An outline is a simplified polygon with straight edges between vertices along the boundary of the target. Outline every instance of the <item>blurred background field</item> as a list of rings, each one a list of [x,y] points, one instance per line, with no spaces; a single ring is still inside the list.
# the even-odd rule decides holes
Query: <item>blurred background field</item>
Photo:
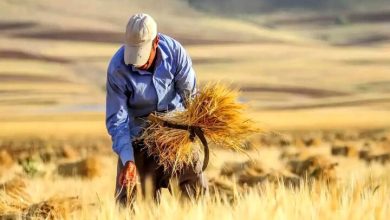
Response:
[[[56,1],[8,0],[0,2],[0,181],[4,183],[20,177],[26,185],[24,189],[31,199],[27,206],[41,202],[55,195],[77,197],[83,205],[74,218],[90,219],[91,214],[103,219],[127,217],[129,213],[116,211],[112,200],[116,168],[116,156],[111,150],[111,143],[104,125],[106,68],[111,57],[121,45],[125,25],[130,15],[137,12],[150,13],[159,24],[159,31],[180,40],[191,56],[200,85],[210,81],[223,81],[241,89],[241,100],[249,105],[249,114],[265,129],[265,133],[248,140],[248,147],[251,157],[215,149],[208,172],[211,185],[224,190],[223,196],[239,201],[222,203],[207,200],[195,205],[179,205],[178,201],[166,194],[168,202],[160,207],[152,207],[162,212],[144,211],[150,208],[148,203],[141,203],[136,218],[142,219],[163,216],[173,218],[167,205],[174,206],[180,220],[186,212],[191,219],[222,216],[227,219],[234,219],[246,214],[248,219],[271,218],[302,218],[383,219],[390,214],[389,200],[390,124],[390,3],[385,0],[315,0],[274,1],[266,0],[223,1],[219,0],[183,0],[145,1],[115,0]],[[280,186],[273,180],[301,181],[309,175],[319,183],[322,192],[310,191],[313,186],[303,186],[296,191],[284,186]],[[223,174],[223,169],[233,162],[241,163],[232,175]],[[293,166],[294,162],[307,162],[302,171]],[[254,167],[245,163],[249,158],[258,161]],[[328,187],[329,177],[335,185]],[[214,207],[212,212],[206,207]]]

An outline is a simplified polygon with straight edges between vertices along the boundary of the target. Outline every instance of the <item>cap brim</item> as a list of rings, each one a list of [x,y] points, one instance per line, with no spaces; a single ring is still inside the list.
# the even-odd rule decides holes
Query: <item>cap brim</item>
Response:
[[[147,42],[140,45],[133,45],[125,44],[124,55],[124,61],[126,65],[130,65],[131,64],[137,66],[141,66],[145,64],[148,60],[151,52],[153,41],[149,41],[151,42]]]

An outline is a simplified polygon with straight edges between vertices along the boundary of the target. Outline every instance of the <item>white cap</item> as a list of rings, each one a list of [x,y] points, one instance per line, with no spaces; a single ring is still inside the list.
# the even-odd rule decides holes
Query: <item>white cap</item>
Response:
[[[126,28],[125,39],[124,61],[127,65],[131,64],[136,66],[140,66],[145,64],[149,58],[152,49],[153,41],[157,35],[157,24],[151,16],[147,14],[135,14],[130,18]]]

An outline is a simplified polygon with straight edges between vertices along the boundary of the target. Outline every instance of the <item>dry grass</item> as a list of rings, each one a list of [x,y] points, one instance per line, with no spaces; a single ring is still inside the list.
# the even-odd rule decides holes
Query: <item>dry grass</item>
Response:
[[[34,203],[27,189],[27,185],[25,180],[19,178],[15,178],[1,185],[0,198],[0,218],[8,216],[10,218],[17,218],[22,217],[28,219],[69,219],[72,212],[78,209],[81,209],[81,203],[77,197],[54,197],[44,201]]]
[[[176,219],[320,219],[387,219],[390,213],[389,197],[390,187],[389,164],[381,163],[379,155],[386,154],[372,154],[377,150],[382,150],[381,145],[388,134],[388,130],[368,132],[308,132],[285,134],[291,137],[291,146],[266,147],[250,151],[251,159],[231,151],[216,149],[206,173],[210,178],[210,195],[195,201],[182,201],[176,192],[175,188],[172,195],[164,189],[162,193],[162,204],[156,205],[148,198],[139,197],[134,206],[134,212],[127,209],[119,209],[114,202],[115,167],[117,159],[106,154],[102,147],[90,153],[94,155],[99,154],[99,161],[106,165],[98,169],[104,174],[95,178],[82,178],[76,175],[64,178],[51,171],[52,165],[58,165],[60,161],[53,161],[44,166],[46,175],[31,177],[18,170],[11,172],[17,176],[25,176],[25,179],[17,178],[0,185],[0,218],[55,219],[159,219],[163,218]],[[376,155],[378,159],[369,164],[356,157],[341,157],[331,155],[331,148],[335,140],[353,140],[361,143],[370,140],[372,144],[369,156]],[[321,139],[324,146],[302,148],[294,145],[294,140],[313,135],[317,134]],[[295,148],[290,153],[300,153],[296,157],[280,159],[280,154],[290,148]],[[39,139],[42,145],[53,145],[53,139]],[[84,139],[79,141],[80,146],[85,146],[93,140]],[[37,141],[17,140],[25,144],[39,143]],[[9,147],[21,145],[16,140]],[[77,145],[71,145],[76,150],[83,150]],[[64,153],[59,159],[69,160]],[[274,136],[275,140],[269,143],[277,143],[279,138]],[[321,156],[309,156],[317,153]],[[335,167],[335,161],[340,164]]]
[[[380,188],[375,191],[375,182],[360,182],[352,181],[344,185],[336,185],[331,188],[322,183],[318,184],[317,190],[311,190],[306,186],[293,190],[283,186],[270,183],[264,184],[263,189],[253,189],[239,195],[234,205],[228,202],[206,201],[202,203],[185,205],[181,204],[176,205],[180,208],[177,211],[180,216],[189,216],[189,219],[201,218],[210,219],[293,219],[356,219],[363,218],[385,219],[389,211],[388,205],[381,204],[380,199],[388,201],[384,193],[388,192],[388,188]],[[167,211],[164,206],[158,207],[159,212],[152,215],[146,212],[141,213],[135,218],[157,218]],[[174,207],[176,202],[168,200],[169,206]],[[141,204],[142,210],[145,210],[145,204]],[[359,211],[354,207],[360,207]]]
[[[160,114],[154,116],[150,122],[150,126],[144,132],[140,139],[144,140],[147,150],[149,154],[155,156],[159,159],[159,163],[167,169],[179,169],[185,164],[189,164],[193,159],[194,154],[199,148],[199,144],[194,144],[189,131],[165,126],[163,122],[167,122],[178,125],[184,125],[188,127],[197,127],[201,129],[206,137],[211,143],[238,151],[244,151],[246,141],[250,135],[260,131],[253,122],[245,114],[245,104],[238,103],[238,92],[218,83],[206,84],[192,99],[188,99],[186,109],[182,111]]]
[[[26,184],[24,180],[19,178],[15,178],[13,179],[8,181],[2,184],[1,183],[0,198],[0,214],[11,214],[16,213],[21,210],[26,209],[31,202],[31,198],[27,191],[26,190]]]
[[[61,219],[69,219],[72,212],[81,208],[77,197],[72,197],[68,198],[52,198],[46,201],[45,201],[30,205],[27,209],[23,210],[27,218],[46,219],[54,219],[52,220]]]
[[[379,178],[366,176],[361,179],[352,179],[343,183],[329,185],[323,182],[318,182],[311,186],[304,184],[296,188],[291,188],[278,183],[265,181],[261,186],[240,190],[237,184],[221,180],[211,180],[213,190],[217,189],[213,196],[204,198],[196,202],[184,202],[177,197],[164,194],[160,206],[148,200],[136,202],[134,214],[127,210],[118,211],[110,200],[103,200],[101,207],[96,214],[96,210],[85,210],[84,216],[97,216],[107,219],[221,219],[386,219],[390,212],[388,193],[389,189],[388,174]]]

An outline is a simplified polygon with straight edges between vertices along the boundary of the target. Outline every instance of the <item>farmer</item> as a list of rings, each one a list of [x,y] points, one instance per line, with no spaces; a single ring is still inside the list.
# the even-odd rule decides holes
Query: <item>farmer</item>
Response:
[[[165,112],[185,108],[185,98],[194,95],[196,91],[196,78],[190,58],[180,43],[168,36],[157,32],[157,25],[152,17],[146,14],[136,14],[131,17],[126,28],[124,44],[115,54],[110,61],[107,74],[106,119],[106,125],[108,132],[111,136],[113,149],[118,155],[116,187],[116,200],[123,204],[127,203],[126,187],[129,183],[133,187],[139,178],[143,195],[145,195],[145,183],[147,179],[151,180],[154,199],[158,201],[161,188],[167,188],[172,174],[168,171],[164,171],[162,167],[158,165],[157,159],[147,155],[144,149],[142,140],[137,140],[146,124],[146,117],[153,112]],[[207,181],[202,171],[202,160],[198,159],[194,163],[177,172],[178,184],[184,196],[191,197],[200,192],[207,192]],[[195,159],[200,157],[195,155]],[[129,196],[133,200],[134,196]]]

